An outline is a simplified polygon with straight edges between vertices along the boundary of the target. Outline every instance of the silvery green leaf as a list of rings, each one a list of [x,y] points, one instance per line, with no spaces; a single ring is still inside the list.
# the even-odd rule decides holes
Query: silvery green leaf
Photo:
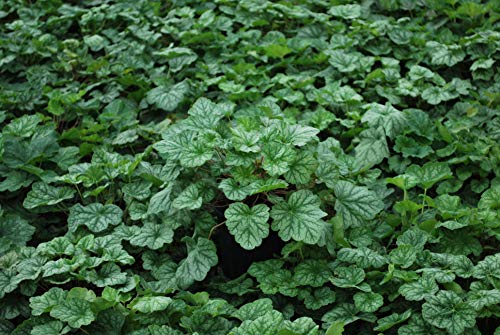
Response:
[[[370,292],[357,292],[353,297],[356,308],[361,311],[366,312],[374,312],[378,310],[383,304],[383,298],[381,294]]]
[[[327,214],[320,209],[320,199],[310,191],[306,190],[301,190],[291,194],[288,201],[282,201],[273,206],[270,214],[273,219],[272,229],[278,231],[279,235],[283,240],[288,241],[292,239],[310,244],[314,244],[318,242],[322,234],[323,224],[322,218]]]
[[[407,320],[412,315],[412,311],[413,310],[409,309],[404,312],[400,314],[398,313],[394,313],[388,316],[381,318],[377,320],[377,325],[374,329],[374,330],[379,331],[384,331],[393,327],[396,325],[401,323]]]
[[[388,144],[382,129],[374,128],[369,128],[361,133],[359,136],[360,137],[360,141],[354,149],[355,157],[358,163],[361,167],[368,168],[376,164],[379,164],[385,158],[389,157],[389,151]]]
[[[73,198],[76,191],[68,187],[57,187],[51,186],[43,182],[37,182],[32,185],[32,189],[28,193],[22,205],[27,209],[31,209],[42,206],[48,206],[57,204],[65,200]]]
[[[333,15],[333,16],[340,17],[346,19],[353,19],[357,18],[361,16],[361,11],[362,7],[361,6],[356,4],[351,4],[353,5],[340,5],[334,6],[329,9],[329,13]]]
[[[75,328],[79,328],[84,325],[88,325],[95,320],[95,315],[91,308],[91,304],[87,301],[82,299],[76,298],[72,298],[66,300],[55,306],[54,306],[50,312],[50,316],[62,321],[67,322],[71,327]]]
[[[278,333],[282,326],[284,320],[282,315],[279,311],[272,310],[259,317],[254,320],[246,320],[238,327],[232,329],[229,335],[274,335]]]
[[[235,179],[230,178],[224,179],[220,182],[218,187],[223,191],[225,196],[230,200],[237,201],[241,201],[245,199],[249,195],[252,193],[252,187],[249,187],[249,185],[245,186],[240,185]]]
[[[172,185],[170,184],[162,190],[154,194],[150,199],[147,211],[148,214],[157,214],[163,212],[168,212],[171,207],[171,197]]]
[[[449,334],[454,335],[464,334],[463,333],[466,329],[474,326],[476,322],[476,311],[471,305],[454,292],[441,290],[435,295],[430,296],[427,298],[427,302],[422,305],[422,314],[425,320],[426,321],[436,327],[447,330]]]
[[[320,287],[327,283],[332,276],[332,272],[327,262],[322,260],[305,260],[298,264],[295,268],[294,274],[293,278],[295,282],[303,286]]]
[[[299,152],[296,156],[289,164],[289,169],[284,175],[285,179],[289,182],[293,184],[306,184],[310,181],[312,173],[315,171],[317,164],[317,160],[313,156],[313,155],[307,152]]]
[[[157,296],[152,296],[150,297],[139,297],[131,301],[129,305],[132,310],[138,311],[142,313],[151,313],[164,310],[171,304],[173,300],[169,297]]]
[[[354,249],[352,248],[344,248],[340,249],[337,255],[338,259],[345,262],[358,265],[363,268],[373,267],[377,268],[381,267],[387,263],[387,259],[383,256],[376,252],[368,248],[364,247]]]
[[[265,170],[272,176],[278,176],[284,174],[289,171],[289,167],[291,163],[294,159],[296,154],[292,147],[289,145],[284,145],[280,143],[276,142],[271,142],[263,146],[262,153],[264,160],[262,165]]]
[[[263,299],[258,299],[242,306],[235,312],[231,315],[243,321],[246,320],[254,320],[259,317],[264,315],[268,312],[273,310],[273,306],[272,301],[268,298],[261,298]]]
[[[477,206],[481,209],[496,209],[500,208],[500,186],[496,185],[485,191],[481,196],[481,198]]]
[[[190,285],[195,281],[202,281],[206,276],[211,267],[215,266],[218,262],[218,258],[216,252],[216,248],[213,242],[204,238],[200,238],[196,241],[188,237],[184,238],[188,248],[188,256],[180,262],[176,272],[176,276],[180,286],[182,287],[186,287]]]
[[[158,224],[151,222],[146,222],[143,227],[138,230],[130,240],[131,244],[136,246],[147,247],[153,250],[161,248],[164,244],[168,244],[172,242],[174,233],[173,229],[166,224],[162,223]]]
[[[49,321],[49,322],[37,325],[34,326],[31,332],[31,335],[57,335],[64,334],[67,332],[62,332],[64,325],[61,321]]]
[[[186,81],[182,81],[170,87],[162,86],[157,87],[151,90],[147,94],[147,102],[150,104],[155,104],[159,108],[168,112],[174,111],[177,107],[183,100],[189,89],[189,86]]]
[[[118,206],[111,204],[102,205],[101,203],[93,203],[83,207],[81,204],[77,204],[70,208],[70,214],[68,218],[68,224],[70,232],[75,232],[79,226],[84,225],[94,232],[100,232],[108,228],[109,225],[118,225],[122,220],[123,211]]]
[[[256,205],[251,208],[243,203],[232,203],[225,212],[226,224],[231,234],[234,235],[236,240],[244,249],[251,250],[255,248],[261,244],[263,239],[267,237],[269,233],[269,225],[267,222],[269,218],[269,208],[263,204]]]
[[[122,188],[123,193],[129,196],[139,200],[143,200],[149,197],[151,193],[150,189],[152,185],[152,183],[148,181],[144,181],[142,180],[137,182],[129,183],[125,184]]]
[[[185,189],[174,199],[172,203],[173,207],[178,209],[182,209],[187,208],[185,209],[193,210],[201,207],[203,199],[200,194],[198,186],[195,184],[191,184]]]
[[[317,335],[319,332],[319,325],[316,324],[312,318],[308,317],[302,317],[295,319],[292,323],[292,321],[284,320],[284,325],[279,334],[294,334],[313,335]]]
[[[373,103],[367,106],[368,108],[362,118],[362,122],[367,122],[371,127],[384,129],[385,132],[388,137],[393,138],[400,133],[401,133],[404,128],[406,122],[405,115],[400,111],[395,108],[389,104],[384,105]]]
[[[412,165],[406,169],[406,174],[407,174],[415,178],[418,182],[424,189],[428,189],[438,182],[444,179],[450,178],[452,177],[452,173],[449,167],[446,163],[438,162],[428,162],[422,166]]]
[[[345,267],[337,267],[334,272],[334,277],[329,280],[336,286],[343,288],[348,288],[355,287],[359,284],[362,283],[365,278],[365,274],[364,269],[353,266]]]
[[[490,290],[484,290],[474,291],[469,293],[467,298],[467,302],[477,311],[479,311],[485,307],[485,306],[489,306],[496,305],[500,304],[500,290],[496,289]]]
[[[372,219],[384,208],[384,204],[374,192],[365,187],[355,185],[347,181],[338,181],[333,186],[336,198],[335,205],[336,211],[342,215],[344,222],[346,226],[358,226],[367,220]]]
[[[445,45],[438,42],[432,41],[426,42],[426,47],[431,58],[431,63],[437,65],[446,65],[450,67],[461,61],[465,58],[466,53],[463,51],[461,46],[456,44],[450,45]]]
[[[432,296],[438,292],[439,288],[433,276],[429,275],[424,275],[416,281],[409,283],[404,284],[399,287],[399,292],[404,296],[406,300],[413,301],[420,301]]]

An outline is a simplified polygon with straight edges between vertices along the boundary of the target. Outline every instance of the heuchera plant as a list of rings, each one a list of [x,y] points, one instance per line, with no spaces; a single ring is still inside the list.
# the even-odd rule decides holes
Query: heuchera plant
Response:
[[[52,335],[65,334],[120,335],[329,335],[372,334],[423,335],[500,334],[500,256],[499,252],[500,226],[500,140],[498,52],[500,43],[498,3],[494,1],[440,0],[299,1],[235,0],[34,1],[0,0],[0,335]]]

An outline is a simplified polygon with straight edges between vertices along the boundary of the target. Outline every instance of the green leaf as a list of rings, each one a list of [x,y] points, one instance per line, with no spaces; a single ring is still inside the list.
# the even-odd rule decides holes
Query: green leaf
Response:
[[[253,190],[251,186],[247,185],[248,186],[243,186],[239,184],[235,179],[229,178],[230,179],[225,179],[220,182],[218,187],[224,192],[224,194],[229,200],[238,201],[244,200],[247,196],[251,194]]]
[[[28,193],[22,205],[27,209],[32,209],[37,207],[44,206],[54,205],[59,203],[65,200],[73,198],[76,191],[68,187],[57,187],[51,186],[43,182],[37,182],[32,185],[32,189]]]
[[[500,187],[498,186],[493,186],[493,187],[487,190],[482,194],[478,204],[478,208],[482,209],[486,209],[499,210],[500,208]]]
[[[406,122],[405,115],[400,111],[395,108],[389,104],[384,105],[373,103],[367,106],[368,108],[362,118],[362,122],[367,122],[371,127],[384,129],[385,132],[388,137],[393,138],[397,135],[402,132]]]
[[[447,91],[440,87],[432,86],[424,90],[421,95],[424,100],[433,105],[437,105],[443,101],[445,101],[449,100],[453,98]]]
[[[29,137],[33,134],[35,130],[42,120],[42,114],[37,114],[31,115],[24,115],[18,118],[13,119],[10,123],[5,126],[2,130],[4,134],[21,137]],[[2,122],[4,119],[2,117]]]
[[[147,211],[148,214],[158,214],[162,212],[168,212],[171,207],[171,201],[170,199],[171,195],[172,187],[173,186],[169,185],[162,190],[154,194],[150,199]]]
[[[329,63],[337,69],[338,71],[347,73],[352,72],[356,70],[361,66],[360,61],[360,56],[355,53],[349,53],[339,50],[328,51],[329,59]],[[338,90],[343,93],[355,96],[356,92],[349,87],[348,89],[338,87]],[[344,100],[343,97],[340,97],[340,100]],[[352,90],[353,92],[348,92]]]
[[[191,184],[185,189],[173,200],[172,204],[174,208],[181,209],[187,209],[192,210],[200,208],[203,200],[200,194],[198,186],[195,184]]]
[[[186,237],[182,240],[186,242],[188,249],[188,256],[180,262],[176,272],[176,276],[181,286],[186,287],[190,285],[195,281],[202,281],[206,276],[211,267],[217,265],[218,259],[216,252],[216,248],[213,242],[204,238],[199,238],[196,242],[190,238]]]
[[[9,293],[15,290],[18,286],[21,280],[17,279],[16,276],[16,271],[13,271],[9,269],[4,269],[6,270],[0,270],[0,299],[4,297],[6,293]]]
[[[305,184],[309,183],[312,175],[316,168],[317,162],[313,155],[307,152],[299,152],[293,160],[289,163],[289,167],[288,171],[284,175],[285,179],[292,184]]]
[[[47,312],[50,312],[53,307],[60,304],[66,300],[67,292],[57,287],[53,287],[43,294],[43,295],[30,298],[30,303],[31,313],[34,315],[40,315]]]
[[[344,220],[344,224],[348,227],[358,226],[362,224],[367,220],[373,219],[384,207],[384,204],[376,194],[365,187],[357,186],[347,181],[338,181],[333,186],[336,198],[335,205],[335,210],[341,214]]]
[[[276,176],[284,174],[289,171],[289,166],[295,158],[295,151],[288,145],[284,145],[280,143],[276,142],[271,142],[263,146],[262,152],[264,159],[262,166],[271,176]]]
[[[331,304],[336,301],[336,294],[333,290],[328,287],[323,287],[313,290],[312,294],[308,294],[305,296],[304,303],[307,309],[316,310]]]
[[[459,45],[445,45],[434,41],[430,41],[426,43],[426,48],[428,52],[431,57],[431,63],[437,65],[446,65],[450,67],[460,62],[464,59],[466,54]]]
[[[70,213],[68,219],[69,232],[75,232],[79,226],[84,225],[94,232],[100,232],[108,228],[109,224],[115,226],[122,222],[123,211],[118,206],[110,204],[104,205],[100,203],[93,203],[83,207],[81,204],[77,204],[70,208]]]
[[[500,252],[495,254],[486,256],[482,261],[478,262],[473,271],[474,278],[483,279],[489,278],[493,278],[500,279]]]
[[[127,277],[126,273],[122,272],[120,268],[117,264],[111,263],[106,263],[96,272],[90,272],[87,277],[88,281],[93,283],[98,287],[104,287],[125,284]]]
[[[266,179],[259,179],[254,182],[251,183],[248,187],[251,191],[252,195],[260,193],[269,192],[278,189],[284,189],[288,187],[289,185],[288,183],[280,179],[276,178],[270,178]]]
[[[131,244],[136,246],[147,247],[154,250],[161,248],[165,244],[170,244],[173,240],[174,233],[173,229],[166,224],[162,223],[158,224],[151,222],[146,222],[134,235],[130,240]]]
[[[248,131],[242,130],[238,128],[231,128],[232,136],[232,143],[236,150],[247,153],[255,152],[259,152],[261,149],[259,143],[260,138],[261,134],[256,131]]]
[[[463,301],[456,293],[449,291],[440,291],[435,295],[428,297],[427,302],[422,305],[422,314],[425,320],[434,326],[439,328],[446,329],[450,335],[455,335],[463,334],[466,329],[474,326],[476,322],[476,313],[473,307],[468,303]]]
[[[84,36],[84,42],[93,52],[98,51],[105,47],[108,43],[107,43],[106,39],[99,35],[95,34],[95,35],[88,36]]]
[[[254,320],[247,320],[243,322],[240,326],[231,330],[230,335],[276,335],[281,328],[283,321],[283,316],[278,312],[273,310],[268,312],[262,316],[259,317]]]
[[[417,81],[423,79],[431,79],[434,77],[434,73],[432,71],[425,67],[418,65],[413,65],[409,67],[408,77],[413,81]]]
[[[306,190],[301,190],[291,194],[288,201],[281,201],[273,206],[270,215],[273,218],[272,229],[279,232],[279,236],[285,241],[292,239],[310,244],[314,244],[318,242],[322,234],[324,221],[320,219],[328,214],[320,210],[320,199],[310,191]]]
[[[74,246],[67,237],[61,237],[57,237],[53,239],[48,242],[39,244],[37,248],[40,253],[46,255],[52,256],[67,255],[73,255],[75,251],[75,247]]]
[[[358,265],[358,266],[363,268],[367,268],[371,266],[377,268],[381,267],[387,263],[387,259],[385,257],[370,249],[365,247],[361,247],[356,249],[348,248],[344,248],[340,249],[337,255],[338,259],[345,262]]]
[[[413,301],[420,301],[428,298],[435,295],[438,292],[439,288],[433,276],[424,274],[421,278],[414,282],[409,283],[401,285],[398,290],[400,294],[404,296],[406,300]]]
[[[278,335],[317,335],[319,330],[319,326],[309,317],[301,317],[296,319],[292,322],[285,319],[283,328],[279,331]]]
[[[33,234],[35,233],[36,229],[25,220],[18,216],[9,214],[2,217],[0,214],[0,255],[9,249],[12,245],[19,246],[24,246],[27,242],[31,240]]]
[[[360,139],[359,143],[354,149],[355,156],[357,161],[360,166],[368,168],[376,164],[379,164],[385,158],[389,157],[389,150],[385,136],[385,135],[381,129],[375,129],[371,128],[364,131],[359,135]]]
[[[496,289],[491,290],[484,290],[474,291],[470,293],[467,298],[467,302],[477,311],[479,311],[487,306],[494,306],[494,305],[498,306],[500,303],[500,290]]]
[[[204,98],[199,98],[191,107],[188,112],[190,116],[185,122],[188,129],[201,132],[206,130],[215,128],[220,120],[224,117],[226,112],[224,108],[219,105],[214,103],[208,99]]]
[[[31,335],[56,335],[65,334],[62,332],[64,324],[62,322],[58,321],[50,321],[48,322],[43,324],[37,325],[34,326],[31,332]]]
[[[162,86],[157,87],[151,90],[147,94],[147,103],[156,105],[159,108],[168,112],[174,111],[177,107],[184,99],[185,96],[188,92],[189,86],[185,80],[170,87]]]
[[[161,326],[157,325],[149,325],[148,329],[151,335],[182,335],[184,334],[180,331],[168,326],[164,325]]]
[[[407,230],[401,235],[397,238],[397,242],[396,242],[398,246],[403,245],[411,245],[417,249],[421,251],[424,247],[428,240],[428,235],[422,230],[416,227],[414,227]]]
[[[305,126],[297,124],[291,125],[287,124],[283,124],[280,130],[280,138],[283,143],[290,143],[293,145],[301,147],[312,141],[317,141],[318,139],[316,135],[319,133],[319,130],[315,128],[309,126]]]
[[[84,325],[88,325],[95,320],[95,316],[91,308],[91,304],[86,300],[75,298],[71,298],[73,299],[68,299],[57,305],[50,311],[50,316],[51,316],[61,321],[67,322],[71,327],[75,328],[79,328]]]
[[[144,313],[151,313],[165,310],[168,306],[172,304],[173,300],[169,297],[157,296],[150,297],[139,297],[131,301],[128,306],[134,311],[138,311]]]
[[[403,190],[408,190],[412,188],[417,185],[418,181],[413,176],[409,175],[399,175],[399,176],[391,178],[386,178],[386,182],[395,185],[399,188]]]
[[[125,184],[122,188],[123,193],[135,199],[139,200],[143,200],[147,199],[150,195],[151,193],[150,189],[152,185],[152,183],[148,181],[145,181],[141,180],[141,181],[130,183]]]
[[[391,262],[394,264],[400,265],[403,268],[407,268],[411,266],[416,260],[417,256],[417,250],[411,245],[401,245],[392,250],[389,255]]]
[[[236,311],[231,315],[236,318],[242,321],[249,320],[254,320],[260,317],[273,310],[273,306],[272,301],[268,298],[261,298],[263,299],[258,299],[246,304],[242,306]]]
[[[406,169],[406,174],[416,179],[419,185],[425,189],[429,189],[431,187],[436,183],[444,179],[450,178],[452,177],[452,173],[449,167],[446,163],[436,162],[429,162],[420,167],[421,166],[416,165],[412,165]]]
[[[435,151],[430,147],[432,146],[427,145],[421,141],[417,141],[411,137],[401,135],[396,138],[396,144],[394,147],[394,151],[403,153],[403,157],[415,157],[422,158],[426,157],[431,153]]]
[[[353,304],[345,303],[341,303],[328,312],[323,315],[321,319],[325,324],[327,326],[341,321],[344,325],[357,321],[361,318],[357,315],[358,312],[356,308]]]
[[[269,235],[269,225],[267,222],[269,218],[269,208],[263,204],[258,204],[251,208],[242,203],[232,203],[225,212],[226,224],[231,234],[235,236],[236,241],[246,250],[252,250],[261,244],[263,239]]]
[[[344,328],[344,322],[335,322],[331,324],[326,331],[325,335],[342,335],[345,329]]]
[[[349,288],[356,287],[364,281],[365,277],[365,273],[363,269],[353,266],[346,267],[340,266],[335,269],[335,277],[330,279],[333,285],[343,288]]]
[[[385,331],[391,328],[396,325],[401,323],[407,320],[412,314],[412,310],[409,309],[403,313],[399,314],[398,313],[394,313],[388,316],[381,318],[377,320],[377,325],[374,329],[374,330],[379,331]]]
[[[332,274],[327,262],[322,260],[305,260],[297,265],[295,268],[294,275],[293,277],[294,281],[300,285],[305,286],[319,287],[328,282]]]
[[[361,311],[371,313],[377,311],[383,304],[383,296],[377,293],[367,292],[358,292],[353,297],[355,304],[356,308]]]
[[[426,322],[421,316],[420,312],[419,314],[414,314],[410,319],[408,323],[402,326],[398,330],[398,335],[405,335],[426,334],[436,334],[442,335],[446,334],[445,332],[440,330]]]
[[[179,159],[182,166],[190,168],[200,167],[208,161],[211,160],[214,154],[214,150],[201,140],[196,140],[198,141],[193,141],[183,148],[182,152],[179,155]]]
[[[275,44],[269,44],[271,45],[264,46],[263,49],[265,54],[270,57],[275,58],[282,58],[286,55],[293,51],[293,50],[289,48],[285,45]]]
[[[169,158],[171,160],[175,160],[179,159],[188,146],[194,141],[196,137],[196,133],[189,131],[181,131],[183,132],[173,134],[154,144],[153,147],[162,155]]]
[[[361,6],[356,4],[352,4],[354,5],[340,5],[334,6],[329,9],[329,13],[334,16],[339,17],[346,19],[353,19],[357,18],[361,16]]]

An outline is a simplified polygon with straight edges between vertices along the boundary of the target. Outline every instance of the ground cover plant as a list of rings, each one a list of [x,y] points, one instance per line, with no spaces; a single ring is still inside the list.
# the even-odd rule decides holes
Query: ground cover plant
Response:
[[[281,1],[254,0],[172,1],[123,0],[119,1],[3,0],[0,9],[0,334],[180,335],[185,334],[306,335],[376,334],[421,335],[500,334],[498,318],[500,314],[500,181],[499,176],[500,140],[498,52],[500,43],[498,1],[451,0]]]

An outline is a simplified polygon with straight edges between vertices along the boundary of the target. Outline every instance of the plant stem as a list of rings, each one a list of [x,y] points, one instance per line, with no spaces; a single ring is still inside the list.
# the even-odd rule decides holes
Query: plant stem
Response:
[[[215,230],[216,229],[221,226],[225,224],[226,221],[224,221],[220,223],[212,227],[212,228],[209,233],[208,238],[210,240],[212,235]]]
[[[424,188],[424,192],[422,202],[421,216],[422,215],[424,214],[425,203],[425,199],[427,190],[428,189]]]

